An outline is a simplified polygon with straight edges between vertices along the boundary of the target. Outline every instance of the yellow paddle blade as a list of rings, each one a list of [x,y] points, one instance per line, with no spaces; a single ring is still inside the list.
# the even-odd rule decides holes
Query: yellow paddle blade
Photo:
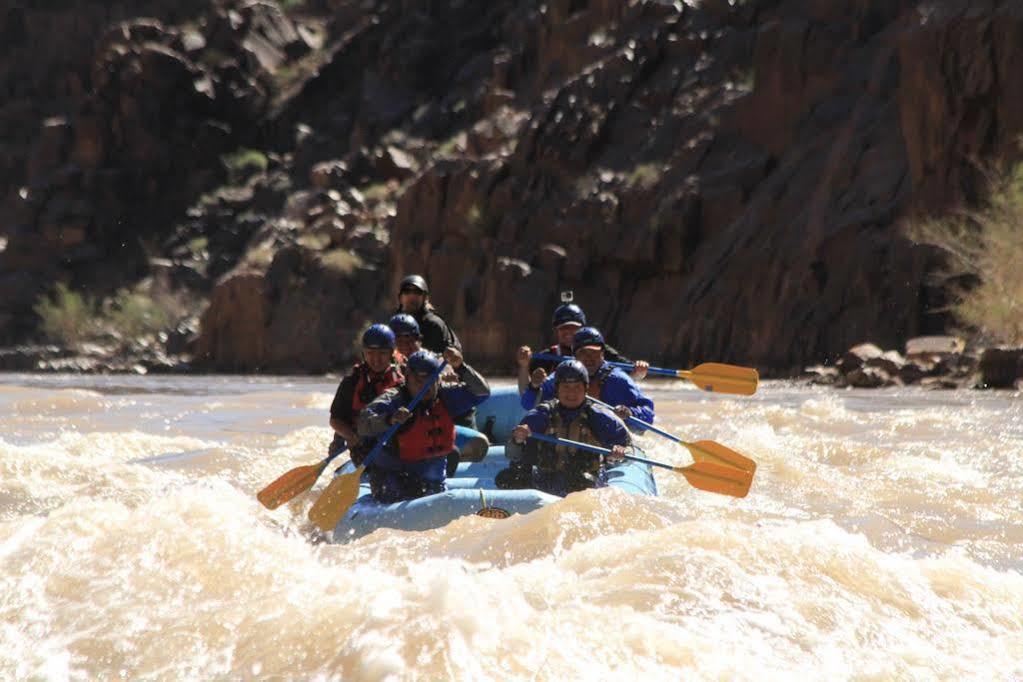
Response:
[[[365,468],[361,466],[352,472],[336,476],[331,482],[309,510],[308,517],[317,527],[326,532],[334,528],[358,497],[359,493],[360,480]]]
[[[268,509],[274,509],[312,488],[326,466],[325,462],[296,468],[284,474],[267,486],[257,494],[258,501]]]
[[[681,442],[690,452],[696,462],[715,462],[747,472],[752,475],[756,470],[756,463],[747,457],[725,446],[713,441],[704,440],[693,443]]]
[[[674,471],[683,474],[691,485],[705,491],[741,498],[746,496],[751,486],[753,473],[711,462],[703,461],[684,467],[675,467]]]
[[[751,395],[756,392],[759,380],[759,375],[756,369],[719,363],[703,363],[690,370],[678,370],[678,378],[687,379],[702,390],[721,393],[743,395]]]

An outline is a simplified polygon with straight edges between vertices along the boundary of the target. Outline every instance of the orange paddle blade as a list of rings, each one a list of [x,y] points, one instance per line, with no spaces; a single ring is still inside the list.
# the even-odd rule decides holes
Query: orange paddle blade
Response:
[[[684,475],[689,483],[700,490],[741,498],[747,495],[752,484],[753,474],[742,470],[708,461],[701,461],[685,467],[675,467],[675,471]]]
[[[326,532],[334,528],[359,496],[360,480],[366,467],[360,466],[355,471],[335,476],[331,482],[309,510],[308,517],[317,527]]]
[[[298,467],[287,472],[267,486],[257,494],[257,498],[262,505],[268,509],[274,509],[312,488],[327,465],[325,461],[317,464]]]
[[[730,394],[745,395],[751,395],[756,392],[759,380],[759,374],[756,369],[719,363],[703,363],[690,370],[678,370],[678,378],[687,379],[699,388],[706,391]]]
[[[681,442],[689,450],[696,462],[715,462],[747,472],[752,476],[756,470],[756,463],[749,458],[717,442],[708,440],[704,440],[693,443]]]

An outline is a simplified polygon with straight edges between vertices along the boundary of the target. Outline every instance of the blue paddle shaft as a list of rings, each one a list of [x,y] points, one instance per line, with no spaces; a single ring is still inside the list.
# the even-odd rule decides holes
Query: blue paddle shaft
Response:
[[[673,435],[656,427],[649,423],[632,416],[625,420],[627,424],[634,426],[640,429],[649,430],[677,443],[682,444],[681,440]],[[596,404],[604,407],[613,411],[615,409],[610,405],[588,395],[587,399]]]
[[[381,436],[374,447],[363,461],[362,466],[367,467],[385,446],[403,424],[395,423]],[[448,363],[445,359],[440,366],[429,378],[407,407],[410,412],[414,411],[420,402],[436,381],[444,370]]]
[[[573,358],[571,356],[564,356],[548,353],[533,353],[531,358],[545,361],[558,362]],[[678,371],[676,370],[653,367],[648,367],[648,373],[658,375],[668,376],[678,378]],[[627,363],[608,361],[608,363],[614,367],[630,371],[634,369],[634,365]]]
[[[567,439],[562,439],[544,434],[535,433],[531,433],[529,437],[536,440],[556,445],[568,446],[577,448],[583,450],[606,455],[613,453],[610,449],[605,448]],[[633,455],[624,455],[624,459],[644,463],[653,466],[675,470],[675,466]]]

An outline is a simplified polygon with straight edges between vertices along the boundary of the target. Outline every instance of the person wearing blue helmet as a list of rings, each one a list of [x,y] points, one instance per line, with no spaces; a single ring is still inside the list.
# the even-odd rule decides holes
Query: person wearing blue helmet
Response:
[[[351,457],[358,465],[371,448],[372,443],[361,442],[357,432],[357,418],[360,411],[382,393],[403,384],[404,378],[395,357],[395,335],[387,325],[373,323],[361,336],[362,358],[340,382],[331,405],[329,422],[335,434],[327,453],[333,454],[347,447],[351,448]]]
[[[590,383],[589,372],[579,360],[569,359],[559,364],[553,375],[556,397],[540,404],[528,412],[514,429],[505,451],[511,465],[496,476],[495,483],[502,488],[535,488],[551,494],[563,496],[576,491],[607,485],[605,461],[602,456],[570,447],[553,445],[528,439],[532,433],[540,433],[612,449],[612,454],[607,458],[612,462],[619,461],[631,444],[630,434],[624,422],[611,411],[587,401],[587,388]]]
[[[489,397],[490,389],[485,379],[463,361],[461,351],[448,347],[443,356],[454,370],[459,380],[456,384],[434,383],[413,412],[406,407],[441,365],[441,358],[428,350],[417,351],[407,359],[405,384],[380,395],[361,412],[358,419],[358,432],[361,437],[375,440],[395,424],[402,424],[396,434],[368,467],[372,493],[377,501],[389,503],[441,492],[448,472],[449,455],[458,452],[455,442],[455,417],[466,413]]]
[[[580,307],[573,303],[564,303],[554,310],[552,322],[557,342],[541,351],[548,354],[570,357],[573,355],[572,345],[575,332],[587,324],[586,315]],[[521,346],[517,352],[516,359],[518,370],[518,382],[520,395],[524,391],[532,378],[539,384],[557,367],[559,361],[533,359],[531,346]],[[610,362],[633,362],[612,347],[605,345],[605,356]],[[632,376],[637,382],[646,376],[649,365],[646,361],[635,361]]]
[[[616,413],[622,420],[630,416],[652,424],[655,417],[653,402],[645,396],[630,376],[621,370],[613,367],[606,360],[604,355],[605,343],[602,334],[595,327],[581,327],[573,336],[573,350],[575,359],[581,362],[589,374],[588,394],[614,407]],[[528,410],[539,404],[555,397],[556,388],[553,376],[545,378],[533,376],[521,397],[522,407]]]
[[[390,318],[388,325],[396,336],[397,351],[406,358],[422,348],[420,327],[412,315],[405,313],[397,313]]]

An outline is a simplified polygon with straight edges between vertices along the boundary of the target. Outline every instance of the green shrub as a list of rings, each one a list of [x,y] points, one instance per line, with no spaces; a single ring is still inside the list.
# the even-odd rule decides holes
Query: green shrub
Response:
[[[51,296],[43,295],[39,297],[33,309],[41,320],[40,328],[48,339],[66,346],[75,346],[94,336],[98,329],[99,315],[98,308],[92,299],[74,292],[65,283],[57,283]]]
[[[264,153],[253,149],[241,148],[232,153],[224,155],[222,159],[224,164],[227,169],[232,182],[239,182],[245,178],[256,173],[264,172],[268,166],[268,158]]]
[[[1023,343],[1023,260],[1023,164],[1012,169],[992,176],[988,201],[977,210],[958,212],[950,216],[913,223],[907,229],[908,236],[916,242],[931,244],[938,247],[947,254],[947,265],[941,273],[950,282],[969,280],[978,283],[970,287],[952,283],[949,288],[955,299],[949,309],[961,322],[975,329],[991,341],[1015,344]]]
[[[120,291],[109,303],[109,308],[106,314],[105,326],[125,340],[129,340],[152,336],[169,326],[172,321],[170,311],[149,295],[138,292]]]

